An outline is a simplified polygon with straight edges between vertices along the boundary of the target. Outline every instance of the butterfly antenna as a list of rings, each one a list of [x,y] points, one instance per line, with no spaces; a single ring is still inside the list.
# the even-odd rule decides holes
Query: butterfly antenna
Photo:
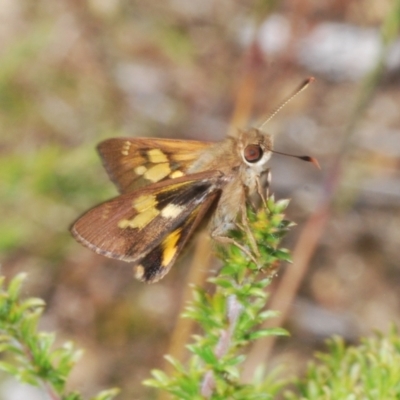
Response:
[[[270,114],[264,122],[260,125],[258,129],[262,130],[263,127],[276,115],[291,101],[299,94],[305,90],[311,83],[315,81],[315,77],[310,77],[305,80],[295,92],[288,98],[274,111]]]
[[[277,151],[270,149],[271,152],[277,154],[295,158],[300,159],[300,160],[310,162],[319,169],[321,169],[320,165],[317,159],[313,157],[305,155],[303,156],[295,155],[287,153]]]

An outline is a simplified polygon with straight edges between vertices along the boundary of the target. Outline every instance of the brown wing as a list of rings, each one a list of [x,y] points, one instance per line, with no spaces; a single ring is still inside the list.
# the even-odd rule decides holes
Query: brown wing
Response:
[[[111,179],[116,185],[121,193],[125,193],[153,183],[184,176],[188,168],[201,152],[213,143],[208,142],[176,140],[170,139],[130,138],[112,138],[101,142],[98,146],[98,150],[102,159],[103,164]]]
[[[137,191],[121,195],[90,210],[76,221],[71,230],[74,237],[80,242],[92,250],[105,256],[139,264],[137,268],[137,276],[141,279],[147,281],[154,281],[160,279],[170,268],[184,244],[226,182],[226,177],[218,171],[207,171],[150,185]]]

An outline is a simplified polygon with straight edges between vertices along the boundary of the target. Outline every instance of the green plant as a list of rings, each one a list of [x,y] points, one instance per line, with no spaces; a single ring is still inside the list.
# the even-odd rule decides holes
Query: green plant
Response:
[[[304,378],[293,379],[294,389],[287,389],[288,385],[275,372],[268,375],[258,374],[250,385],[241,382],[241,364],[246,358],[244,351],[247,345],[261,337],[287,334],[282,328],[265,329],[260,326],[267,319],[277,314],[265,308],[267,297],[265,290],[274,275],[277,263],[289,259],[288,251],[277,248],[281,238],[292,224],[284,219],[283,212],[287,205],[287,201],[274,202],[273,198],[268,200],[267,208],[255,213],[249,210],[249,224],[259,248],[262,267],[256,265],[234,245],[218,251],[225,262],[218,275],[209,279],[213,286],[212,292],[196,287],[194,300],[187,308],[185,316],[197,322],[203,331],[193,337],[193,342],[187,346],[190,356],[187,362],[183,363],[171,357],[166,357],[174,368],[170,376],[159,370],[153,371],[153,379],[146,380],[145,384],[169,393],[172,398],[186,400],[214,399],[259,400],[276,398],[286,388],[284,399],[319,400],[400,399],[400,338],[394,326],[387,335],[379,334],[361,341],[361,345],[346,347],[343,339],[336,337],[328,341],[328,353],[317,353],[317,362],[311,362]],[[83,398],[78,392],[68,392],[65,388],[66,381],[80,354],[70,342],[54,349],[55,334],[38,331],[38,322],[44,310],[44,302],[38,298],[21,299],[21,286],[26,274],[18,274],[8,285],[4,285],[4,277],[0,277],[0,351],[3,357],[0,363],[0,369],[14,376],[20,381],[41,388],[51,400],[79,400]],[[97,394],[92,400],[110,400],[117,395],[118,389],[110,389]],[[231,233],[240,244],[249,245],[249,239],[242,229]]]
[[[287,199],[276,202],[271,197],[266,206],[256,213],[248,211],[250,229],[258,245],[260,253],[257,265],[245,254],[233,245],[219,252],[224,263],[218,275],[208,280],[215,286],[212,294],[201,288],[195,288],[194,302],[189,305],[184,316],[195,320],[201,327],[203,333],[193,336],[194,342],[187,347],[191,355],[186,365],[167,355],[167,359],[174,367],[174,372],[171,377],[159,370],[152,371],[153,379],[146,380],[144,384],[168,391],[174,398],[191,400],[208,398],[216,400],[229,398],[246,400],[259,399],[272,399],[281,387],[283,382],[268,378],[256,380],[250,385],[240,383],[241,372],[240,367],[245,358],[243,351],[246,346],[259,338],[272,335],[287,335],[286,331],[280,328],[265,329],[260,326],[267,319],[276,315],[275,311],[265,310],[267,295],[265,289],[269,284],[279,262],[290,258],[288,250],[278,249],[279,241],[292,224],[284,219],[283,213],[288,203]],[[249,245],[251,241],[243,229],[231,233],[241,245]]]
[[[360,345],[346,348],[343,338],[335,337],[328,341],[328,353],[318,353],[316,357],[319,362],[311,362],[304,378],[295,380],[296,392],[291,391],[286,393],[285,400],[344,400],[373,399],[391,400],[400,399],[400,338],[397,330],[393,326],[388,335],[378,333],[374,336],[362,339]]]
[[[12,375],[20,381],[40,388],[53,400],[79,400],[83,398],[78,392],[68,393],[65,388],[66,380],[71,370],[77,361],[81,352],[74,349],[73,345],[69,342],[53,350],[53,345],[55,338],[55,334],[38,331],[38,322],[43,313],[44,305],[43,300],[37,298],[21,299],[20,295],[21,285],[26,276],[25,274],[18,274],[9,284],[7,288],[4,284],[4,277],[0,277],[0,353],[4,356],[0,364],[0,369]],[[119,391],[115,389],[102,391],[91,400],[111,400]]]

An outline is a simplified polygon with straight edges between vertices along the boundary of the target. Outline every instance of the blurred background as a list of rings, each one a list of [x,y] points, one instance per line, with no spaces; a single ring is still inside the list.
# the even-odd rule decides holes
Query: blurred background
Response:
[[[272,111],[309,76],[315,76],[317,81],[282,110],[265,128],[274,136],[275,150],[318,157],[322,170],[294,159],[276,155],[271,159],[272,191],[277,199],[292,198],[287,217],[297,223],[282,244],[295,252],[295,264],[283,266],[271,290],[292,305],[282,323],[292,335],[280,340],[269,355],[267,366],[281,365],[287,373],[301,373],[314,350],[323,348],[323,340],[336,333],[351,343],[375,329],[386,330],[391,322],[399,323],[400,289],[400,170],[400,39],[396,37],[400,18],[398,0],[265,1],[190,0],[147,1],[131,0],[39,0],[27,3],[21,0],[0,0],[0,259],[2,272],[7,278],[25,270],[29,275],[24,291],[26,296],[39,296],[48,303],[41,329],[57,332],[59,343],[69,339],[86,350],[69,383],[88,397],[112,385],[123,388],[119,399],[153,399],[155,394],[139,383],[150,376],[150,369],[163,367],[165,354],[177,320],[192,254],[190,249],[164,279],[153,286],[134,281],[130,265],[100,257],[75,242],[67,230],[72,222],[86,209],[118,194],[103,169],[94,147],[99,141],[112,136],[157,137],[219,141],[237,129],[250,127]],[[36,395],[3,376],[0,385],[1,400],[34,399]],[[286,271],[289,282],[301,282],[285,289],[280,280]],[[299,277],[289,277],[298,267]]]

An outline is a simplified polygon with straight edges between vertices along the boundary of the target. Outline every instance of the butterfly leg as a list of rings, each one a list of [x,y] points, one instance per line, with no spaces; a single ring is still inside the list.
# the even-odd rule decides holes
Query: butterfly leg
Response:
[[[249,222],[247,216],[247,209],[246,192],[244,186],[236,181],[231,181],[225,188],[222,194],[215,212],[211,221],[210,232],[211,237],[218,242],[225,244],[232,244],[238,248],[252,260],[258,266],[257,258],[259,258],[259,253],[257,244],[254,236],[249,226]],[[245,246],[239,243],[234,239],[227,236],[227,231],[228,232],[238,226],[245,234],[248,238],[249,246]],[[241,215],[241,225],[236,222],[238,211]]]
[[[250,243],[251,249],[258,259],[260,258],[260,254],[257,242],[251,229],[249,225],[247,214],[247,209],[245,200],[243,199],[241,203],[241,224],[237,223],[236,224],[241,230],[245,232]],[[269,169],[256,179],[256,189],[260,199],[264,208],[268,208],[267,201],[269,194],[269,187],[271,179],[271,174]],[[258,208],[251,204],[255,211]]]
[[[223,244],[231,244],[235,246],[240,249],[243,253],[247,255],[254,264],[258,266],[259,265],[256,259],[249,249],[239,243],[234,239],[227,236],[220,235],[219,233],[214,231],[215,232],[211,232],[211,237],[216,241]]]
[[[256,256],[258,259],[260,256],[260,254],[256,240],[252,231],[249,225],[249,221],[247,215],[247,207],[245,202],[243,202],[241,206],[241,225],[238,226],[245,232],[245,233],[248,239],[253,252]]]
[[[225,244],[232,244],[238,248],[252,260],[254,264],[258,266],[257,258],[259,258],[260,254],[258,248],[255,238],[250,228],[248,223],[246,203],[244,197],[240,207],[241,217],[242,220],[241,224],[235,223],[227,223],[221,222],[221,224],[215,226],[212,230],[210,234],[212,238],[218,242]],[[235,239],[226,236],[226,232],[230,230],[235,226],[239,227],[245,233],[248,238],[251,250],[237,242]]]
[[[267,207],[267,200],[269,197],[269,190],[271,179],[271,173],[269,169],[256,179],[256,184],[257,192],[260,197],[264,207]]]

